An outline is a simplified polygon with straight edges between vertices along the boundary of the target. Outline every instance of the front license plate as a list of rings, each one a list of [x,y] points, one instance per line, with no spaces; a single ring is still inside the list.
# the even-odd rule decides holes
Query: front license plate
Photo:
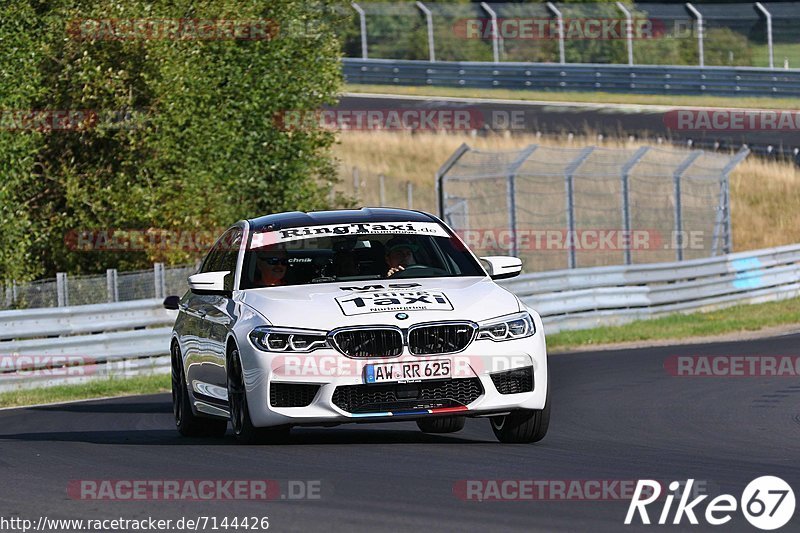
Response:
[[[451,361],[447,359],[435,360],[385,363],[377,364],[369,364],[365,366],[365,380],[367,384],[391,382],[410,382],[435,379],[449,379],[451,375]]]

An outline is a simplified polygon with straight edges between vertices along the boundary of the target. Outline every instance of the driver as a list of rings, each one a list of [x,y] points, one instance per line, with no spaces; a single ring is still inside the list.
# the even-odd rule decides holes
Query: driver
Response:
[[[285,277],[288,265],[288,258],[286,250],[282,247],[259,251],[256,255],[256,271],[253,283],[254,287],[264,287],[285,285]]]
[[[409,237],[403,236],[397,236],[390,239],[385,245],[386,251],[385,259],[388,267],[386,276],[390,277],[398,272],[403,270],[408,267],[417,264],[414,254],[418,249],[417,244],[412,241]]]

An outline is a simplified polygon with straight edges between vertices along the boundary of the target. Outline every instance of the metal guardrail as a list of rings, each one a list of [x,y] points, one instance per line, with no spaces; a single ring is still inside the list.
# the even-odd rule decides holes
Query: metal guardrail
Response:
[[[702,311],[738,304],[762,302],[800,296],[800,244],[775,248],[737,253],[719,257],[678,262],[574,269],[528,274],[501,283],[542,315],[547,333],[617,324],[679,312]],[[139,301],[49,309],[5,311],[0,314],[0,390],[40,387],[66,383],[79,383],[99,377],[169,373],[168,345],[175,312],[163,310],[160,299]],[[23,371],[17,371],[9,362],[16,360],[24,362]]]
[[[580,91],[595,91],[652,94],[744,96],[766,96],[785,97],[800,96],[800,69],[782,70],[753,67],[703,67],[628,65],[606,64],[564,64],[418,61],[414,60],[368,59],[343,58],[344,79],[349,83],[358,84],[436,86],[478,88],[495,88],[521,90]]]

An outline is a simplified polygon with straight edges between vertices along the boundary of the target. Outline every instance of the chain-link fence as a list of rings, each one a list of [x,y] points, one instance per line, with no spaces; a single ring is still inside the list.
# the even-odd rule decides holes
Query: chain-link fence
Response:
[[[729,172],[750,153],[745,149],[732,156],[722,154],[651,147],[612,149],[594,147],[566,148],[532,145],[521,150],[502,152],[485,152],[462,145],[437,173],[440,214],[464,239],[475,252],[481,255],[516,255],[524,260],[526,271],[682,260],[713,256],[732,251],[730,220]]]
[[[71,276],[60,272],[55,279],[21,283],[12,282],[5,287],[0,309],[14,309],[69,306],[117,302],[164,297],[168,295],[183,295],[188,288],[187,278],[196,272],[198,265],[167,267],[157,262],[152,270],[131,271],[118,273],[116,269],[108,269],[105,275],[91,275]]]
[[[367,59],[406,59],[440,61],[470,61],[713,66],[747,66],[781,68],[800,68],[800,34],[794,29],[800,13],[800,2],[706,3],[549,3],[354,2],[351,10],[342,8],[347,15],[338,29],[345,56]]]

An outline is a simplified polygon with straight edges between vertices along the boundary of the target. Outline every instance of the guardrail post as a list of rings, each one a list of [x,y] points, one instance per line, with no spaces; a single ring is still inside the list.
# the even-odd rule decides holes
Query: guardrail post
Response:
[[[56,275],[57,303],[58,307],[64,307],[69,306],[69,296],[68,289],[67,274],[59,271]]]
[[[703,16],[692,4],[687,2],[686,5],[687,9],[694,15],[697,21],[698,29],[698,43],[699,65],[700,67],[704,67],[704,39]]]
[[[769,59],[769,68],[774,69],[773,31],[772,24],[772,17],[770,12],[765,8],[761,2],[756,2],[755,5],[758,10],[765,16],[767,28],[768,51]]]
[[[154,263],[154,278],[155,298],[161,299],[164,298],[165,288],[164,263]]]
[[[573,244],[569,246],[568,255],[568,264],[571,269],[577,267],[576,260],[576,252],[574,242],[576,237],[575,232],[574,195],[574,174],[583,162],[587,159],[594,149],[594,147],[585,147],[573,161],[569,163],[565,169],[565,179],[566,199],[567,217],[568,235],[564,242],[570,242]]]
[[[437,171],[435,175],[435,183],[439,217],[443,220],[445,219],[445,211],[446,207],[445,198],[444,184],[443,182],[446,174],[470,148],[466,143],[462,143],[448,159]]]
[[[362,54],[362,59],[368,59],[367,31],[366,20],[366,16],[364,10],[356,3],[352,1],[351,5],[358,14],[359,15],[360,31]]]
[[[565,64],[565,53],[564,34],[564,30],[563,17],[561,11],[551,2],[547,2],[547,6],[550,11],[556,16],[559,35],[558,39],[559,43],[559,54],[560,60],[558,61],[562,64]]]
[[[499,33],[499,31],[496,12],[485,2],[481,2],[481,6],[491,18],[492,36],[492,43],[493,59],[494,63],[499,63],[499,48],[502,37]]]
[[[512,238],[511,256],[517,257],[518,252],[517,220],[516,205],[516,194],[515,185],[517,172],[522,165],[538,147],[538,145],[529,145],[510,166],[507,181],[507,205],[509,213],[509,228]]]
[[[624,261],[626,265],[631,265],[631,241],[632,237],[631,232],[630,207],[629,174],[638,161],[648,152],[649,147],[641,146],[628,161],[623,164],[621,173],[622,189],[622,210],[623,228],[625,236],[624,241]]]
[[[118,282],[117,269],[107,269],[106,273],[107,289],[107,299],[108,303],[118,302],[119,300]]]
[[[626,40],[628,56],[628,65],[634,65],[633,50],[633,24],[631,12],[620,2],[616,2],[616,6],[622,11],[626,18]]]
[[[673,182],[675,202],[674,225],[675,238],[669,241],[675,244],[676,248],[676,261],[683,261],[683,233],[682,210],[682,203],[681,180],[683,174],[703,152],[701,149],[693,152],[677,166],[673,174]]]
[[[422,11],[425,16],[426,20],[428,40],[429,56],[429,62],[436,62],[435,55],[434,36],[433,29],[432,14],[430,10],[420,1],[416,1],[417,7]]]
[[[386,206],[385,183],[385,177],[382,173],[379,176],[379,201],[381,206]]]

